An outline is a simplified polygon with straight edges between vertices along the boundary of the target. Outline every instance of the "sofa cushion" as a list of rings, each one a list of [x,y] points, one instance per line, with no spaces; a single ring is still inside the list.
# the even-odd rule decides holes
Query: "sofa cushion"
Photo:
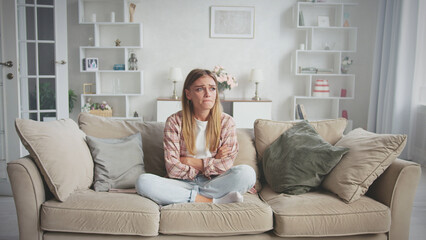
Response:
[[[308,192],[317,188],[321,183],[323,179],[340,160],[343,154],[347,152],[348,148],[334,146],[324,140],[319,135],[307,121],[301,121],[286,131],[264,151],[263,168],[266,180],[271,187],[275,192],[291,194],[300,194]]]
[[[41,229],[46,231],[63,232],[126,235],[154,236],[158,235],[159,222],[160,214],[158,205],[152,201],[136,194],[97,192],[89,190],[75,192],[64,202],[59,202],[55,200],[50,200],[43,203],[41,210]]]
[[[58,201],[65,201],[72,192],[81,189],[88,189],[91,185],[93,181],[93,160],[85,140],[85,134],[81,131],[73,120],[69,119],[47,122],[40,122],[24,119],[16,119],[15,124],[17,132],[22,142],[34,160],[43,176],[50,190]]]
[[[249,194],[245,194],[243,203],[218,204],[204,203],[196,203],[174,204],[165,206],[161,208],[160,233],[167,234],[205,236],[221,236],[245,234],[255,234],[271,230],[273,226],[272,210],[268,205],[261,201],[257,195]]]
[[[90,148],[95,163],[94,176],[94,187],[95,191],[107,191],[113,188],[123,189],[128,188],[135,188],[135,182],[140,175],[145,172],[143,160],[142,142],[141,133],[137,133],[124,138],[117,138],[109,139],[87,136],[87,142]]]
[[[259,169],[257,164],[256,155],[256,150],[254,144],[254,134],[253,129],[237,129],[237,140],[239,144],[239,151],[236,158],[234,162],[234,166],[243,164],[248,165],[253,168],[256,173],[256,178],[255,189],[258,191],[262,190],[261,189],[261,185],[259,179]]]
[[[341,146],[351,148],[348,152],[324,180],[322,186],[326,189],[336,194],[344,200],[349,203],[353,202],[357,200],[366,193],[369,187],[386,169],[399,155],[405,147],[407,135],[378,134],[369,132],[360,128],[350,132],[337,142],[335,146]]]
[[[258,156],[258,160],[262,161],[264,152],[268,146],[278,138],[281,134],[295,125],[299,121],[292,121],[284,122],[259,119],[257,119],[254,124],[255,143]],[[310,124],[318,133],[323,139],[333,145],[341,138],[346,127],[347,120],[343,118],[338,119],[315,121],[311,121]]]
[[[79,116],[78,121],[80,129],[89,136],[100,138],[122,138],[140,132],[142,136],[144,159],[145,171],[160,176],[165,176],[167,175],[165,167],[164,158],[163,138],[164,132],[164,123],[154,122],[129,121],[110,119],[86,113],[81,113]],[[108,131],[104,130],[108,128]]]
[[[288,195],[275,193],[267,184],[260,193],[261,198],[272,207],[274,214],[274,230],[275,234],[281,237],[312,237],[339,236],[363,234],[371,234],[388,232],[390,228],[391,218],[391,213],[388,207],[368,197],[364,196],[357,201],[351,204],[345,203],[335,195],[325,191],[315,192],[311,192],[299,195]]]

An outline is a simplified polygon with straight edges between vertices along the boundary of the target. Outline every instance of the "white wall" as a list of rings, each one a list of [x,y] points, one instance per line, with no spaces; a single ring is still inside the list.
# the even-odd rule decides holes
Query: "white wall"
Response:
[[[181,67],[185,76],[192,68],[204,68],[211,69],[216,65],[222,65],[239,80],[239,86],[225,95],[234,98],[251,98],[254,94],[254,86],[248,79],[251,68],[262,68],[266,79],[260,86],[260,96],[273,100],[273,120],[291,120],[291,96],[296,95],[303,95],[305,91],[302,79],[296,78],[290,70],[292,52],[302,40],[302,34],[294,28],[293,17],[293,7],[297,1],[293,0],[178,0],[142,0],[137,4],[135,19],[143,23],[144,47],[138,54],[140,68],[144,70],[144,82],[145,92],[144,96],[131,98],[131,109],[139,112],[146,121],[156,120],[156,98],[170,96],[172,92],[172,85],[167,79],[168,69],[172,66]],[[372,1],[358,0],[359,4],[351,14],[351,18],[359,18],[350,24],[358,27],[358,50],[354,57],[352,72],[356,74],[356,99],[343,101],[341,106],[348,110],[349,117],[354,120],[354,127],[366,127],[373,57],[376,24],[377,0]],[[255,39],[215,39],[209,37],[210,7],[215,5],[228,6],[255,6]],[[88,45],[89,37],[93,36],[93,27],[89,25],[78,25],[78,0],[68,1],[69,87],[81,95],[83,83],[95,81],[92,74],[79,72],[79,45]],[[79,101],[70,117],[76,119],[79,111]],[[178,85],[179,93],[182,88],[182,82]]]

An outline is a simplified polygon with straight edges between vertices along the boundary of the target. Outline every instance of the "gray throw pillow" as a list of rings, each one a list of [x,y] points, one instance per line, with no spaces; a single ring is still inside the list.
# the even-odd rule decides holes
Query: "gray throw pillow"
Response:
[[[108,191],[113,188],[123,189],[135,187],[135,183],[140,174],[145,172],[143,159],[142,142],[141,133],[137,133],[124,138],[114,139],[97,138],[91,136],[87,136],[87,141],[95,163],[94,178],[94,187],[95,191]]]
[[[320,185],[325,175],[327,175],[340,160],[349,149],[344,147],[336,147],[325,141],[314,129],[307,121],[302,121],[286,131],[266,149],[264,155],[263,168],[266,180],[273,190],[276,192],[291,194],[295,195],[305,193],[315,189]]]

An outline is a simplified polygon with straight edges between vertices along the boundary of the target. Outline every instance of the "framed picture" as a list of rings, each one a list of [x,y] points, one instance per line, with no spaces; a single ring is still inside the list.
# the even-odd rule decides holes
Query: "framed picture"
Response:
[[[98,69],[98,58],[85,58],[84,61],[84,70],[89,71],[97,71]]]
[[[254,23],[255,11],[254,7],[234,7],[212,6],[210,16],[210,38],[254,38]]]
[[[318,16],[318,26],[321,27],[328,27],[330,26],[329,17],[327,16]]]

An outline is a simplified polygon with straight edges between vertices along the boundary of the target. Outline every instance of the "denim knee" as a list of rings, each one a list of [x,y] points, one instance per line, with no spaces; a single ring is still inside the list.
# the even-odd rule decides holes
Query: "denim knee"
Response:
[[[135,187],[138,194],[142,196],[150,196],[154,191],[155,193],[155,188],[153,182],[153,178],[159,177],[153,174],[148,173],[144,173],[139,176],[136,182]]]
[[[235,166],[234,166],[230,169],[234,175],[235,174],[238,177],[236,183],[238,183],[242,185],[248,186],[248,188],[250,188],[255,185],[256,179],[256,174],[253,168],[248,165],[237,165]]]

